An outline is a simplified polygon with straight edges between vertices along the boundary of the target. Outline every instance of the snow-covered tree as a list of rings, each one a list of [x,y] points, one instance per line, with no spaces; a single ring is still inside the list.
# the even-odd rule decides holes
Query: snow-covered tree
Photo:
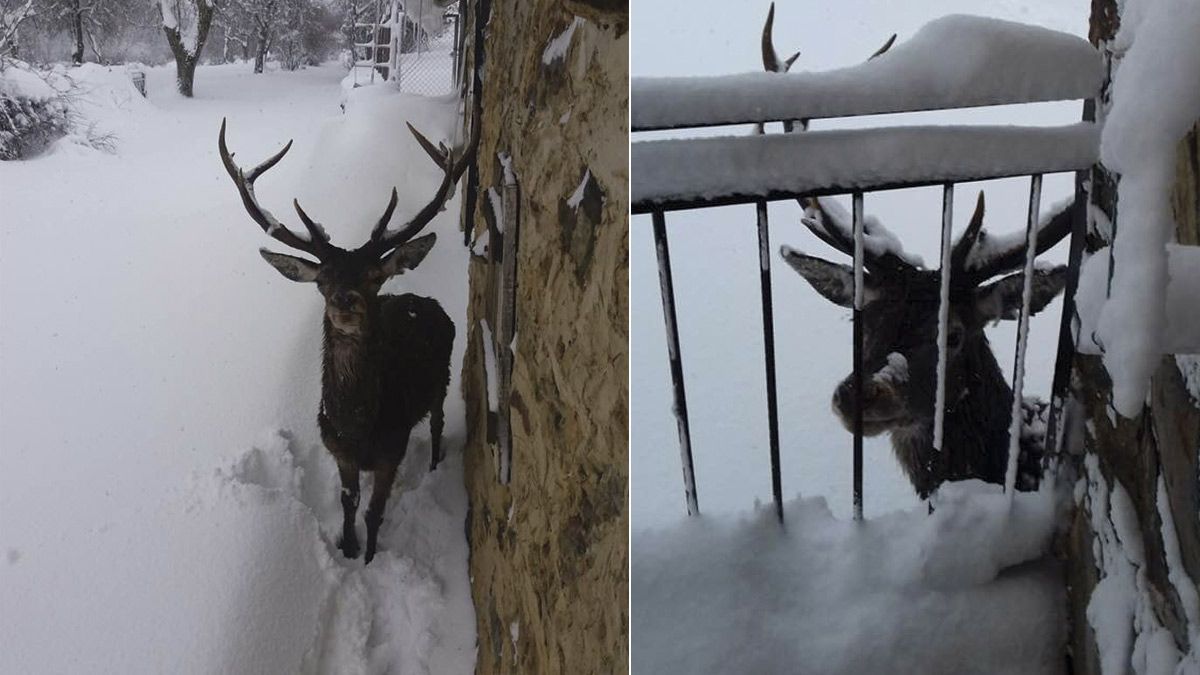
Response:
[[[180,93],[187,97],[192,97],[195,68],[198,62],[217,8],[216,0],[155,0],[161,14],[163,30],[176,62],[177,84]]]

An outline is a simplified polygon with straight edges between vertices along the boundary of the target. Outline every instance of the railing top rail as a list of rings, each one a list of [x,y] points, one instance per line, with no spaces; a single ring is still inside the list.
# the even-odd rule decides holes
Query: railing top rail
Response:
[[[1106,76],[1102,57],[1085,39],[1035,26],[975,16],[951,15],[927,23],[908,41],[865,63],[833,71],[800,73],[752,73],[711,77],[633,78],[631,88],[631,127],[633,131],[703,127],[789,120],[841,117],[1091,98],[1098,93]]]
[[[685,209],[861,191],[869,191],[1087,169],[1099,159],[1099,127],[1091,122],[1054,127],[976,126],[931,126],[819,131],[791,134],[658,140],[631,144],[632,211],[636,213]]]

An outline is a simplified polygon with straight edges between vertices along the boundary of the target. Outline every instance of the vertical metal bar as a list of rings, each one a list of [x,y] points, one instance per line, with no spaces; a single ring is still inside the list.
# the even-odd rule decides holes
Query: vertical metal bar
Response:
[[[937,342],[938,366],[936,376],[936,387],[933,449],[937,452],[942,451],[943,443],[946,373],[946,360],[949,305],[948,301],[951,276],[950,262],[951,252],[951,235],[953,216],[953,205],[954,187],[953,183],[946,183],[943,188],[942,229],[940,264],[940,287]]]
[[[853,374],[855,401],[853,454],[853,516],[856,521],[863,520],[863,502],[862,485],[863,463],[863,392],[864,388],[863,367],[863,330],[861,313],[863,304],[864,291],[863,210],[863,192],[854,192],[852,197],[854,246],[854,293],[853,316]]]
[[[674,408],[678,429],[687,507],[689,515],[697,515],[699,511],[695,480],[682,365],[681,360],[669,251],[665,227],[665,218],[662,211],[655,211],[651,214],[659,268],[659,274],[674,395]]]
[[[1088,195],[1086,187],[1089,171],[1076,172],[1075,191],[1075,201],[1072,206],[1072,229],[1070,239],[1067,278],[1060,321],[1057,350],[1047,425],[1043,458],[1045,462],[1060,455],[1061,451],[1062,434],[1060,430],[1061,417],[1068,391],[1076,344],[1073,327],[1075,315],[1075,294],[1078,288],[1079,276],[1086,233]]]
[[[1019,323],[1013,377],[1013,395],[1009,434],[1009,453],[1005,484],[1005,489],[1011,504],[1015,487],[1022,425],[1022,398],[1025,354],[1027,341],[1033,270],[1036,253],[1036,235],[1039,216],[1042,174],[1034,174],[1031,178],[1031,184],[1026,236],[1026,257],[1024,266],[1022,304]]]
[[[756,203],[764,340],[769,434],[769,443],[773,497],[778,520],[783,523],[783,514],[778,422],[772,293],[771,286],[768,220],[768,211],[766,202],[761,200]]]
[[[1077,337],[1073,328],[1075,317],[1075,295],[1077,291],[1087,225],[1087,209],[1090,198],[1088,190],[1090,170],[1075,172],[1075,201],[1072,207],[1072,229],[1069,247],[1068,274],[1060,323],[1055,369],[1051,390],[1051,399],[1044,450],[1044,462],[1057,458],[1061,453],[1064,435],[1060,429],[1062,412],[1068,393]],[[1082,119],[1087,123],[1095,120],[1095,101],[1089,98],[1084,104]]]

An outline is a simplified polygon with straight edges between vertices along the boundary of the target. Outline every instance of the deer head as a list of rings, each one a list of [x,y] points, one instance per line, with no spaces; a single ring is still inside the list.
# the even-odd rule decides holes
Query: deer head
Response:
[[[259,203],[254,191],[254,182],[284,157],[292,145],[291,140],[280,151],[247,172],[236,165],[226,143],[226,124],[223,119],[219,136],[219,150],[225,167],[238,190],[248,214],[269,236],[290,247],[307,254],[315,260],[260,249],[261,256],[287,279],[300,282],[315,282],[325,301],[325,314],[334,332],[342,336],[359,336],[366,331],[370,311],[383,283],[389,278],[414,268],[424,259],[436,241],[434,232],[413,239],[443,208],[455,185],[472,158],[478,141],[478,125],[465,149],[449,149],[441,144],[436,146],[409,124],[409,129],[423,149],[444,172],[442,182],[429,202],[399,229],[389,230],[388,226],[398,202],[398,194],[395,188],[383,213],[373,228],[368,241],[356,249],[350,250],[333,245],[325,229],[309,217],[296,200],[292,203],[308,234],[304,234],[286,227]]]
[[[922,269],[897,247],[881,226],[867,218],[864,227],[864,365],[863,430],[868,436],[932,423],[934,413],[940,271]],[[946,400],[948,409],[968,394],[980,371],[995,364],[984,331],[985,325],[995,320],[1019,318],[1023,289],[1023,271],[989,280],[1021,267],[1025,256],[1025,238],[993,242],[983,228],[984,199],[981,191],[971,222],[952,249],[947,346]],[[784,245],[780,251],[785,261],[823,297],[843,307],[853,307],[853,268],[807,255]],[[831,200],[805,199],[806,216],[802,221],[818,238],[845,254],[853,256],[852,224],[847,213]],[[1065,287],[1066,267],[1035,270],[1032,285],[1031,312],[1039,312]],[[1038,254],[1060,241],[1070,229],[1070,212],[1066,208],[1038,228],[1036,246]],[[854,394],[851,376],[838,385],[831,404],[847,429],[853,429]]]

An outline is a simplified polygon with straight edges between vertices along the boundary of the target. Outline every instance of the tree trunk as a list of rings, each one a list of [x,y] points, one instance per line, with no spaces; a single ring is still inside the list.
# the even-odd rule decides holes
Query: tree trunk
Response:
[[[266,26],[260,24],[256,53],[255,58],[254,73],[259,74],[264,73],[265,60],[269,47],[269,34]]]
[[[179,29],[175,27],[164,26],[163,29],[176,62],[178,91],[185,97],[192,97],[195,70],[207,38],[209,30],[215,11],[215,6],[210,4],[207,0],[198,0],[197,5],[198,14],[196,38],[193,51],[189,50],[189,45],[184,44]]]
[[[72,12],[72,26],[75,42],[75,49],[72,55],[72,60],[74,64],[79,65],[83,63],[84,55],[84,37],[83,33],[81,0],[74,0]]]

